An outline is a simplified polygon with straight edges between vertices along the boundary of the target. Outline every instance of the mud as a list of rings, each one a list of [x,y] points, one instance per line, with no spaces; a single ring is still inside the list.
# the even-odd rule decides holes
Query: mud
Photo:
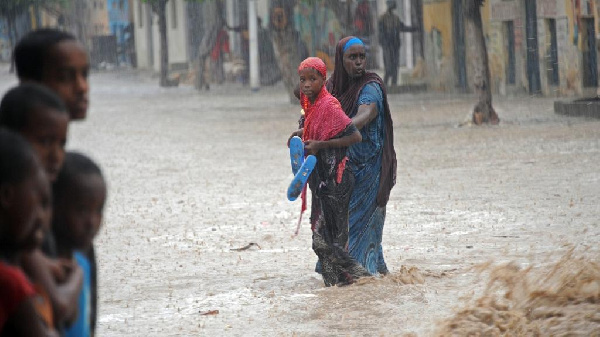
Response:
[[[158,89],[158,79],[135,73],[92,74],[91,109],[88,120],[71,125],[67,148],[88,153],[101,164],[110,186],[104,224],[96,241],[100,288],[99,336],[430,336],[442,334],[455,322],[462,327],[462,311],[471,310],[473,333],[495,335],[496,324],[487,317],[504,315],[505,335],[519,335],[521,331],[539,331],[543,336],[558,320],[571,321],[571,317],[551,314],[558,308],[579,306],[577,310],[595,309],[599,303],[556,298],[557,290],[535,282],[538,274],[541,281],[573,247],[581,261],[598,261],[600,198],[600,121],[554,115],[552,99],[495,97],[495,106],[502,121],[498,127],[458,127],[475,100],[472,96],[392,95],[390,101],[395,127],[398,173],[397,184],[391,194],[384,233],[384,250],[391,275],[383,278],[369,278],[351,286],[326,288],[314,269],[316,258],[311,249],[310,227],[306,216],[298,236],[293,236],[301,204],[287,201],[285,195],[291,176],[286,140],[296,125],[300,108],[289,104],[281,86],[253,93],[241,86],[217,87],[199,94],[189,87]],[[511,277],[527,278],[527,292],[498,281],[489,273],[477,271],[476,266],[490,262],[491,269],[512,262]],[[577,330],[590,327],[594,314],[573,321]],[[0,72],[0,92],[15,83],[12,76]],[[512,299],[502,298],[507,289],[513,289]],[[560,286],[560,276],[547,281]],[[592,282],[583,293],[594,292]]]

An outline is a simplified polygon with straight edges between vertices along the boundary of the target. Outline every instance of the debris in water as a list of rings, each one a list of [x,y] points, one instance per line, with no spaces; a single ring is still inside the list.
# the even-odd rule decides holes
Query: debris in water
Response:
[[[206,316],[211,315],[215,315],[219,314],[219,310],[210,310],[208,311],[199,313],[201,314],[199,315],[204,315]]]
[[[550,266],[521,268],[515,262],[495,267],[490,264],[483,265],[481,271],[489,271],[490,281],[482,296],[444,322],[436,333],[436,336],[526,336],[600,336],[600,266],[595,259],[576,258],[571,250],[558,262]]]
[[[248,249],[252,247],[252,246],[256,246],[260,251],[261,247],[256,243],[254,243],[252,242],[247,245],[243,247],[239,248],[233,248],[230,250],[235,251],[243,251]]]

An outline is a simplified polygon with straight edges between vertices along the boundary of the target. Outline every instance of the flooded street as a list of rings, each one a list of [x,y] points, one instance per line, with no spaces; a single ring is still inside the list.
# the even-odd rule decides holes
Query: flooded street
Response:
[[[556,262],[574,247],[576,255],[596,262],[600,256],[600,120],[555,115],[552,98],[493,98],[502,124],[491,127],[458,127],[475,101],[473,97],[435,94],[389,95],[389,101],[395,126],[395,145],[398,158],[398,176],[388,204],[383,244],[390,276],[345,287],[325,288],[320,276],[314,272],[316,257],[311,248],[311,233],[306,212],[299,235],[293,238],[301,202],[288,202],[285,192],[292,177],[286,140],[297,125],[300,107],[289,104],[283,87],[267,88],[255,93],[235,84],[198,93],[192,87],[158,88],[158,80],[143,74],[114,72],[91,75],[91,108],[87,120],[70,124],[68,148],[89,154],[100,163],[110,187],[103,228],[95,242],[99,268],[99,307],[98,336],[432,336],[440,325],[486,287],[486,274],[477,274],[477,264],[515,261],[518,266],[542,267]],[[3,68],[0,74],[0,90],[4,92],[17,81]],[[236,250],[255,242],[246,250]]]

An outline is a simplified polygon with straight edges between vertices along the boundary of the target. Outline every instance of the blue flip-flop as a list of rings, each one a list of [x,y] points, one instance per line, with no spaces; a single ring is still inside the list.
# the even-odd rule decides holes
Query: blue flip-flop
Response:
[[[294,177],[288,189],[287,194],[288,200],[292,201],[296,200],[301,193],[308,179],[316,164],[316,156],[312,155],[307,156],[302,165]]]
[[[302,165],[304,161],[304,145],[301,138],[297,136],[295,136],[290,139],[290,146],[289,144],[291,164],[293,174],[296,175]]]

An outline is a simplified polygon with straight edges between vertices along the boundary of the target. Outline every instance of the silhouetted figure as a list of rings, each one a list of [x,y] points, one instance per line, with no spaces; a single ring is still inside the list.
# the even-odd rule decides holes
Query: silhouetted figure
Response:
[[[397,7],[396,2],[392,0],[393,1],[387,1],[388,8],[385,14],[381,16],[378,22],[379,40],[380,45],[382,46],[385,72],[384,79],[384,84],[388,84],[388,79],[392,78],[390,85],[396,85],[397,83],[399,60],[399,52],[401,44],[400,33],[403,32],[415,32],[419,29],[415,27],[406,26],[393,11]]]

